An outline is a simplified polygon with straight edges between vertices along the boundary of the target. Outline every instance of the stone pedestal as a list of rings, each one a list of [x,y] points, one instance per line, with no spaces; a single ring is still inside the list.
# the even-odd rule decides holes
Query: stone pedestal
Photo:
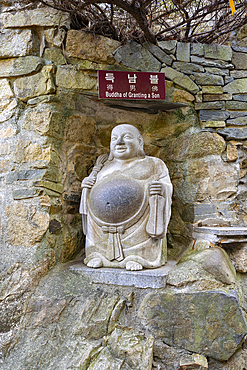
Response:
[[[113,268],[102,268],[98,269],[90,268],[81,263],[77,263],[69,268],[73,273],[82,275],[88,280],[92,283],[100,283],[123,286],[133,286],[139,288],[162,288],[166,287],[166,283],[169,271],[174,267],[175,263],[174,261],[168,261],[165,266],[152,270],[152,269],[137,271],[129,271],[121,269]]]

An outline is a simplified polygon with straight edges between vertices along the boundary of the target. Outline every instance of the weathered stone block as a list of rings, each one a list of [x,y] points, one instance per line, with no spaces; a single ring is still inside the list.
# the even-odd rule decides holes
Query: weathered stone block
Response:
[[[116,61],[120,64],[127,66],[136,70],[145,71],[160,71],[161,64],[149,51],[144,48],[139,44],[135,42],[129,42],[123,46],[121,46],[113,53]]]
[[[17,97],[21,100],[26,101],[31,98],[38,96],[47,94],[54,93],[56,89],[54,84],[53,77],[50,72],[46,71],[44,68],[41,72],[35,75],[27,77],[22,77],[14,81],[14,91]]]
[[[206,73],[194,73],[195,79],[196,77],[196,82],[200,85],[215,85],[222,86],[224,85],[224,81],[222,77],[223,76],[219,76]]]
[[[79,71],[73,66],[59,66],[57,71],[56,78],[56,85],[60,87],[77,89],[80,90],[90,90],[97,91],[97,78],[91,76],[84,72]]]
[[[17,189],[13,190],[13,194],[12,192],[13,198],[15,200],[26,199],[36,197],[40,195],[41,194],[41,190],[40,189],[32,188],[19,188],[21,189]]]
[[[196,64],[190,63],[178,62],[174,62],[172,67],[183,73],[188,74],[192,74],[194,72],[204,72],[204,68],[201,66]]]
[[[228,118],[235,118],[247,116],[247,111],[230,111],[229,114],[230,112],[230,117]]]
[[[236,69],[245,70],[247,69],[247,54],[243,53],[239,53],[233,52],[232,62],[236,68]]]
[[[205,121],[207,122],[202,122],[202,128],[211,128],[209,127],[216,128],[222,128],[226,126],[226,125],[225,121]]]
[[[247,71],[245,70],[234,70],[230,72],[231,77],[238,79],[241,78],[247,78]]]
[[[221,60],[217,60],[207,59],[200,57],[192,55],[191,58],[191,62],[202,65],[202,66],[209,67],[225,68],[229,68],[233,69],[234,67],[234,65],[228,62]]]
[[[62,194],[63,190],[63,185],[61,184],[56,183],[51,181],[43,180],[41,181],[39,181],[35,182],[35,186],[40,187],[42,187],[53,191],[57,193]]]
[[[7,175],[6,182],[8,184],[10,184],[16,181],[36,180],[41,179],[42,179],[46,172],[46,170],[39,170],[34,169],[30,170],[16,170],[11,172]]]
[[[237,147],[236,145],[228,144],[227,147],[227,161],[229,162],[236,161],[238,158],[238,152]]]
[[[140,307],[138,314],[144,326],[153,332],[156,338],[162,340],[169,345],[186,349],[223,361],[229,359],[235,352],[240,345],[247,331],[245,320],[237,298],[234,293],[228,294],[221,291],[197,291],[191,293],[168,290],[165,292],[147,294]],[[217,322],[217,331],[215,328]]]
[[[246,112],[247,108],[247,102],[239,101],[227,101],[226,104],[226,109],[233,110],[245,110]]]
[[[31,141],[27,140],[19,140],[16,145],[16,147],[15,151],[13,155],[13,161],[17,163],[21,163],[34,162],[40,160],[45,160],[49,161],[50,157],[50,149],[49,147],[42,150],[42,149],[38,143],[31,143]]]
[[[52,62],[56,65],[59,65],[66,64],[66,62],[65,58],[60,50],[54,49],[46,48],[44,54],[44,59]]]
[[[41,103],[59,103],[60,101],[58,97],[56,95],[52,94],[50,95],[45,95],[37,97],[30,99],[27,101],[27,105],[31,106],[35,106]]]
[[[170,67],[165,67],[167,68],[162,68],[161,72],[164,72],[167,78],[171,80],[179,86],[183,87],[185,89],[194,94],[198,92],[199,90],[199,88],[190,78]]]
[[[243,126],[247,125],[247,116],[243,116],[245,117],[241,117],[230,119],[229,119],[225,122],[227,122],[227,125],[239,126]]]
[[[66,34],[66,32],[64,28],[59,27],[57,28],[51,28],[44,31],[44,33],[45,39],[49,46],[57,47],[61,47],[63,41],[64,41]]]
[[[210,154],[214,155],[214,162],[206,154],[207,144],[200,144],[203,150],[204,158],[198,156],[188,162],[187,169],[188,176],[186,180],[187,184],[181,184],[181,189],[178,190],[182,192],[186,190],[186,195],[183,199],[187,203],[189,198],[193,202],[197,202],[206,201],[207,199],[211,199],[211,201],[221,200],[226,201],[231,196],[236,195],[238,183],[238,172],[236,167],[231,164],[222,161],[221,157],[216,157],[216,153],[218,154],[221,149],[221,155],[225,147],[224,139],[222,143],[218,139],[219,148],[215,147],[217,143],[216,139],[214,143],[210,148]],[[209,224],[217,225],[220,221],[217,212],[214,218],[210,217]],[[204,216],[201,220],[205,220]],[[215,154],[212,154],[214,150]]]
[[[184,256],[180,259],[179,263],[169,274],[168,280],[169,284],[176,286],[180,286],[188,282],[189,279],[193,281],[204,280],[211,280],[211,283],[214,287],[215,280],[224,284],[230,285],[236,282],[236,272],[231,262],[227,253],[222,248],[216,247],[212,244],[213,246],[200,251],[191,251]],[[190,270],[190,263],[192,268]],[[216,283],[215,287],[218,285]]]
[[[208,369],[208,365],[206,357],[196,354],[194,354],[190,356],[185,356],[181,358],[180,363],[180,367],[177,369],[180,370],[203,370]]]
[[[184,136],[177,139],[169,145],[169,148],[166,148],[167,154],[169,159],[173,161],[182,161],[190,159],[197,159],[211,155],[221,155],[224,150],[226,145],[224,139],[219,135],[215,133],[207,132],[201,132],[188,136]]]
[[[203,101],[216,101],[220,100],[224,101],[228,100],[232,100],[232,94],[227,94],[227,93],[225,94],[204,94],[203,97]]]
[[[19,11],[14,14],[9,14],[4,24],[4,28],[18,28],[34,26],[52,27],[57,26],[61,27],[64,26],[68,28],[70,27],[70,17],[68,13],[62,12],[51,8],[45,7],[47,8],[40,8],[31,10]]]
[[[247,95],[245,94],[236,94],[238,95],[233,95],[233,100],[241,101],[246,102],[247,102]]]
[[[228,112],[219,110],[200,110],[200,120],[203,121],[224,121],[228,118],[230,114]]]
[[[11,89],[9,81],[6,79],[0,79],[0,99],[8,99],[14,97],[14,95],[12,89]]]
[[[246,53],[247,51],[247,47],[243,46],[239,46],[241,45],[239,43],[235,45],[231,44],[233,45],[231,46],[233,50],[237,52],[241,52]],[[245,41],[247,40],[242,40]]]
[[[205,203],[196,203],[198,204],[194,204],[193,209],[194,213],[194,217],[193,222],[197,222],[203,219],[211,217],[216,215],[217,211],[216,206],[215,204]]]
[[[212,110],[217,109],[222,109],[222,111],[225,107],[225,102],[219,101],[211,101],[209,102],[195,103],[195,109],[198,110],[208,109]]]
[[[41,104],[36,107],[32,109],[27,110],[24,115],[22,121],[23,128],[29,130],[33,130],[40,135],[46,135],[58,138],[62,138],[63,137],[65,122],[65,116],[63,111],[60,106],[54,105],[56,106],[50,106],[43,104]]]
[[[204,54],[206,58],[216,59],[226,61],[231,61],[232,57],[232,51],[231,47],[226,45],[210,44],[205,44],[204,46],[204,50],[205,54]]]
[[[8,218],[7,237],[7,242],[12,245],[16,247],[21,246],[29,247],[33,247],[36,243],[41,241],[45,233],[48,229],[49,225],[49,214],[39,212],[34,206],[27,206],[20,202],[17,201],[6,207],[6,214]]]
[[[202,56],[204,55],[204,45],[200,43],[192,43],[191,46],[191,55]]]
[[[190,43],[178,42],[177,45],[177,51],[176,56],[178,61],[186,62],[190,62]]]
[[[227,140],[236,140],[240,139],[243,140],[247,139],[247,128],[241,128],[243,129],[237,128],[225,128],[223,129],[219,129],[218,132],[220,134],[225,137],[226,137]]]
[[[207,85],[209,86],[202,86],[202,93],[205,94],[223,94],[223,88],[221,86],[217,86],[211,85],[213,86]]]
[[[188,92],[181,89],[174,89],[172,100],[174,102],[183,102],[187,103],[189,102],[193,102],[195,99],[194,95],[193,95]]]
[[[163,50],[168,53],[175,54],[177,42],[176,40],[168,40],[166,41],[162,41],[158,42],[158,46]]]
[[[39,47],[39,43],[37,38],[33,34],[32,30],[3,30],[0,34],[0,58],[6,58],[26,56],[32,54],[37,55]]]
[[[120,42],[99,35],[95,35],[82,31],[74,30],[70,30],[67,35],[66,48],[67,53],[69,57],[74,57],[76,58],[90,60],[94,62],[102,62],[110,64],[114,64],[115,60],[113,56],[113,52],[121,45]]]
[[[247,89],[247,78],[240,78],[242,79],[235,80],[231,82],[225,86],[223,87],[223,91],[226,92],[234,94],[237,94],[246,93]]]
[[[15,112],[17,111],[18,104],[16,99],[3,99],[5,100],[0,100],[0,121],[1,123],[7,121],[13,117]]]
[[[144,43],[144,47],[154,55],[154,57],[158,59],[161,63],[165,63],[167,65],[171,66],[173,59],[160,48],[155,45],[150,43],[146,43],[145,45]]]
[[[21,57],[17,59],[8,59],[0,60],[0,77],[15,77],[25,75],[27,75],[33,72],[36,72],[40,70],[44,63],[44,61],[40,58],[33,56],[29,56],[25,57]]]
[[[207,72],[211,74],[215,74],[221,76],[229,76],[230,72],[229,69],[222,69],[214,67],[207,67],[205,68],[206,72]]]

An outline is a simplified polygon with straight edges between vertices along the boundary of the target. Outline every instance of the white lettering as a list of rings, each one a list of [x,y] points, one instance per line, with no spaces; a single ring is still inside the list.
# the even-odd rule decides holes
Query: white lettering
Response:
[[[122,98],[122,93],[116,92],[109,93],[107,90],[105,94],[107,96],[105,97],[114,98]]]
[[[158,76],[159,75],[150,75],[150,83],[153,84],[158,84],[159,79]]]
[[[114,73],[106,73],[105,78],[105,80],[110,81],[113,83],[114,83],[114,78],[115,80]]]
[[[156,94],[152,93],[152,98],[155,99],[159,99],[160,98],[160,94]]]
[[[135,73],[134,76],[131,76],[129,73],[128,75],[128,79],[130,84],[135,84],[137,79],[137,77]]]
[[[136,98],[147,99],[147,94],[142,93],[140,92],[141,93],[136,93],[128,92],[128,97],[131,98]]]

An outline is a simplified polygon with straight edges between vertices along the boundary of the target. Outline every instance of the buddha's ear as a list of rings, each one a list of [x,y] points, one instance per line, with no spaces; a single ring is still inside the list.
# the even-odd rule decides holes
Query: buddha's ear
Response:
[[[145,155],[143,147],[144,143],[142,136],[139,134],[138,136],[139,146],[138,150],[137,155],[139,158],[145,158]]]
[[[140,133],[138,136],[139,145],[142,147],[143,147],[144,143],[143,139]]]

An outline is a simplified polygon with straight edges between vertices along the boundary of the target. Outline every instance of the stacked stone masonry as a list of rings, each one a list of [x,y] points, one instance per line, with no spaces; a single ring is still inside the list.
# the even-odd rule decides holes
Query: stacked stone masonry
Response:
[[[0,360],[2,369],[86,369],[90,370],[105,369],[175,370],[180,369],[241,370],[247,367],[244,337],[247,331],[245,322],[247,306],[247,244],[236,240],[224,247],[213,249],[209,240],[193,241],[193,227],[247,227],[247,47],[247,29],[243,27],[231,45],[209,45],[182,43],[173,40],[141,45],[134,42],[121,43],[104,37],[72,29],[69,15],[43,6],[23,8],[23,3],[9,0],[0,4],[0,246],[2,263],[0,270]],[[111,128],[120,123],[130,123],[139,128],[144,138],[146,154],[159,157],[167,163],[174,189],[173,207],[168,236],[168,258],[177,261],[189,250],[197,251],[191,261],[185,256],[168,276],[167,288],[154,290],[146,289],[110,287],[90,283],[68,271],[65,263],[77,257],[83,259],[83,240],[80,216],[78,212],[82,179],[89,174],[96,159],[100,154],[108,152]],[[184,103],[185,107],[173,111],[154,114],[127,111],[108,107],[95,100],[98,87],[97,70],[117,70],[165,72],[167,101]],[[210,249],[211,256],[207,264],[203,258],[205,249]],[[216,306],[225,308],[220,312],[214,312]]]

